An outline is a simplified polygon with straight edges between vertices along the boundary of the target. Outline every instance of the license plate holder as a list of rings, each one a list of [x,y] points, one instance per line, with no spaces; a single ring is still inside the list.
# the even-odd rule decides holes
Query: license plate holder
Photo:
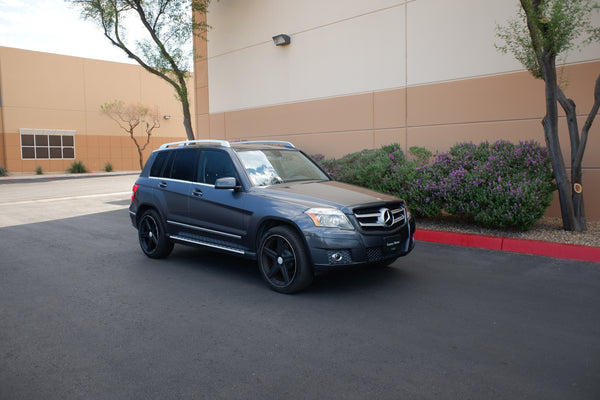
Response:
[[[388,237],[384,239],[384,245],[383,247],[384,253],[394,253],[399,251],[401,247],[402,243],[402,239],[401,235],[397,235],[389,237]]]

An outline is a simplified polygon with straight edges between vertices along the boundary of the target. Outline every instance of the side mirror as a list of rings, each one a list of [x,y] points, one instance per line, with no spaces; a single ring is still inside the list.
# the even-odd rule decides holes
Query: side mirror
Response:
[[[234,177],[223,177],[225,178],[220,178],[215,181],[215,188],[218,189],[222,189],[237,190],[241,189],[241,186],[237,184],[236,178]]]

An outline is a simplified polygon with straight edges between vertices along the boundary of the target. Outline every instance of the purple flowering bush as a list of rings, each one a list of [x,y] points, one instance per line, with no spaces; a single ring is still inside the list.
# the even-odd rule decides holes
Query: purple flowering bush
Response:
[[[443,209],[450,214],[470,217],[486,226],[504,228],[517,228],[524,231],[529,230],[537,220],[541,219],[552,200],[552,193],[556,188],[548,154],[544,148],[534,142],[521,142],[517,145],[507,141],[499,141],[493,144],[486,142],[476,145],[469,143],[457,144],[447,153],[440,154],[430,166],[434,171],[439,196],[443,204]]]
[[[526,231],[543,216],[552,199],[552,193],[556,189],[548,155],[545,149],[535,142],[521,142],[516,144],[506,141],[499,141],[492,144],[485,142],[478,145],[467,143],[457,144],[447,152],[434,156],[426,149],[415,147],[410,149],[407,158],[396,143],[374,150],[366,150],[348,155],[338,160],[325,160],[323,156],[317,161],[334,179],[402,197],[407,201],[412,212],[423,217],[441,216],[443,212],[469,218],[486,226],[502,228],[515,228]]]

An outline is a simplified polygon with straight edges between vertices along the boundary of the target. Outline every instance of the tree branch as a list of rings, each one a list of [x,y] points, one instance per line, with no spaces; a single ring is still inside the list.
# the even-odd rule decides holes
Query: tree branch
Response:
[[[582,129],[581,134],[581,142],[577,152],[576,159],[582,162],[583,156],[585,149],[588,137],[589,130],[600,108],[600,74],[596,80],[594,92],[594,103],[590,112]]]

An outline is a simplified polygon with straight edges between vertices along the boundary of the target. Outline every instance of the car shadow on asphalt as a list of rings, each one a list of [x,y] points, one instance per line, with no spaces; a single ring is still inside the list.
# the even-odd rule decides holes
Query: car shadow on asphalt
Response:
[[[406,286],[411,281],[411,274],[402,269],[402,261],[399,260],[387,267],[377,266],[363,266],[320,273],[315,276],[313,283],[301,293],[312,294],[340,293],[370,290],[374,288],[378,290],[391,285],[401,288]],[[205,272],[220,278],[255,284],[266,288],[266,284],[262,279],[258,270],[258,266],[255,261],[238,257],[228,254],[197,248],[182,246],[176,246],[173,252],[168,258],[172,261],[177,261],[177,266],[181,268],[188,268]]]

